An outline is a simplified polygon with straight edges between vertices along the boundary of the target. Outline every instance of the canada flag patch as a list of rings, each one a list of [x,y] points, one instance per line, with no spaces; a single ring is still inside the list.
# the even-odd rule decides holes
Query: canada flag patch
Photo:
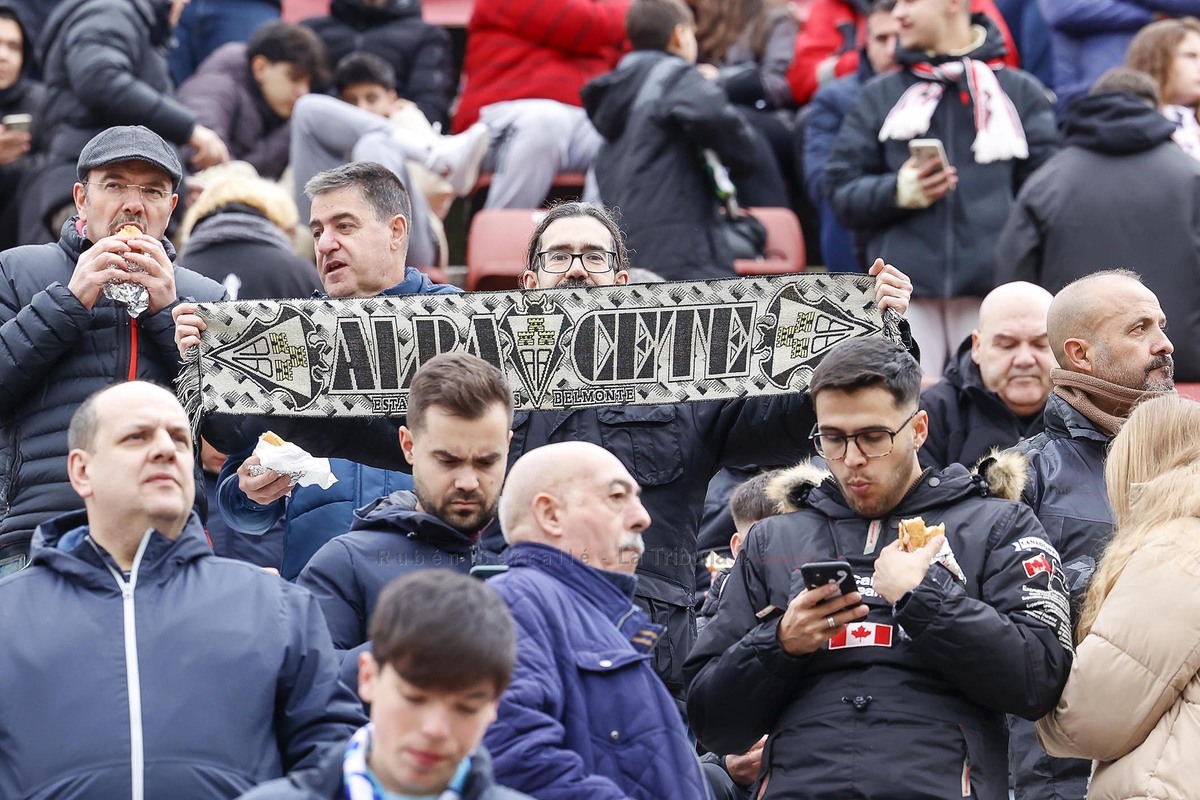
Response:
[[[1049,559],[1045,554],[1040,554],[1022,562],[1028,577],[1032,578],[1040,573],[1053,574],[1053,568]]]
[[[891,647],[893,626],[888,624],[867,622],[850,623],[833,637],[829,640],[828,649],[833,650],[862,647]]]

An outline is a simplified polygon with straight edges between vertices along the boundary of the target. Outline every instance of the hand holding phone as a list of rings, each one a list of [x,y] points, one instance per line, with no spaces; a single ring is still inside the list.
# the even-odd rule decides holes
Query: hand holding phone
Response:
[[[857,589],[857,584],[849,564],[844,561],[806,563],[793,573],[793,591],[796,577],[800,578],[808,590],[797,593],[790,602],[778,625],[777,636],[783,650],[794,657],[815,652],[848,624],[867,616],[869,610]]]
[[[930,160],[935,164],[928,174],[935,174],[949,168],[949,163],[942,142],[938,139],[914,139],[909,142],[909,149],[911,157],[922,167],[928,166]]]

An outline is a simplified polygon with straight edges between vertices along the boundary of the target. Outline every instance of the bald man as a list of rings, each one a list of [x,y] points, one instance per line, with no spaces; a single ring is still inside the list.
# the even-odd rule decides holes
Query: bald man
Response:
[[[1051,371],[1054,388],[1044,411],[1045,432],[1020,444],[983,468],[994,491],[1020,498],[1032,507],[1061,558],[1072,600],[1073,623],[1098,561],[1115,525],[1105,489],[1104,462],[1108,446],[1135,405],[1146,398],[1174,391],[1172,345],[1165,332],[1167,320],[1154,293],[1130,270],[1110,270],[1092,274],[1065,286],[1051,301],[1047,321],[1048,337],[1059,368]],[[1010,768],[1019,798],[1084,798],[1091,762],[1048,757],[1037,742],[1031,722],[1013,719],[1010,737]]]
[[[500,503],[500,519],[509,548],[509,571],[488,582],[510,607],[518,631],[518,660],[509,689],[502,696],[497,719],[485,736],[498,783],[545,800],[615,800],[707,797],[705,782],[676,705],[651,665],[650,653],[662,629],[632,602],[638,579],[634,573],[642,549],[641,534],[651,521],[640,499],[641,490],[618,458],[595,444],[565,441],[528,451],[511,467]]]
[[[1015,282],[999,286],[985,297],[980,307],[979,327],[960,345],[956,357],[949,362],[941,381],[922,392],[920,406],[929,414],[929,436],[919,454],[921,466],[941,469],[955,462],[971,467],[995,448],[1004,449],[1043,431],[1042,412],[1051,388],[1050,372],[1055,365],[1047,334],[1047,314],[1053,297],[1042,288],[1028,282]]]
[[[320,608],[307,591],[251,565],[214,556],[193,506],[193,446],[189,421],[173,392],[143,381],[111,386],[83,401],[70,421],[66,472],[85,509],[45,521],[34,534],[31,566],[0,584],[0,719],[0,797],[217,799],[236,797],[257,784],[317,764],[326,747],[349,737],[364,722],[357,699],[338,679],[338,664]]]

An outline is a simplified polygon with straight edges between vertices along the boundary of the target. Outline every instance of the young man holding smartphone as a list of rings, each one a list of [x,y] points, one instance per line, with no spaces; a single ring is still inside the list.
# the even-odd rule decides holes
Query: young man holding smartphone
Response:
[[[986,485],[957,464],[939,472],[921,469],[916,455],[927,434],[928,418],[918,407],[920,369],[900,347],[873,336],[836,345],[814,372],[810,384],[817,420],[812,439],[833,474],[815,478],[809,469],[791,473],[772,495],[785,498],[790,512],[762,521],[752,529],[722,595],[720,614],[710,622],[684,668],[690,724],[703,745],[717,753],[742,752],[764,734],[770,735],[756,797],[971,797],[1000,800],[1008,797],[1006,713],[1037,719],[1052,706],[1064,685],[1072,659],[1068,601],[1058,556],[1033,513],[1018,503],[988,497]],[[846,595],[837,584],[805,589],[804,564],[846,561],[859,590]],[[946,526],[946,534],[909,553],[899,549],[899,521],[917,517]]]
[[[980,300],[995,286],[993,250],[1022,182],[1056,151],[1059,139],[1053,110],[1044,88],[1031,75],[1004,65],[1006,47],[997,26],[982,14],[971,15],[969,0],[898,0],[892,13],[900,28],[896,59],[901,69],[864,86],[854,110],[847,117],[826,165],[825,184],[833,212],[857,237],[865,251],[913,273],[914,297],[907,316],[921,351],[921,364],[926,376],[940,376],[946,360],[977,325]]]

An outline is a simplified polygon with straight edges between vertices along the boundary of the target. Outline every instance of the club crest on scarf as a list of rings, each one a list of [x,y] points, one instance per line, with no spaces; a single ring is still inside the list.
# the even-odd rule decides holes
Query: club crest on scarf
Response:
[[[516,408],[528,410],[697,401],[804,390],[817,360],[835,343],[849,337],[879,334],[899,338],[891,311],[886,325],[874,304],[873,279],[860,275],[818,275],[529,291],[375,297],[369,299],[250,301],[201,304],[200,311],[208,325],[199,348],[190,352],[180,378],[180,392],[191,413],[276,414],[299,416],[380,416],[406,413],[408,385],[417,368],[438,353],[463,349],[503,369],[513,386]]]

